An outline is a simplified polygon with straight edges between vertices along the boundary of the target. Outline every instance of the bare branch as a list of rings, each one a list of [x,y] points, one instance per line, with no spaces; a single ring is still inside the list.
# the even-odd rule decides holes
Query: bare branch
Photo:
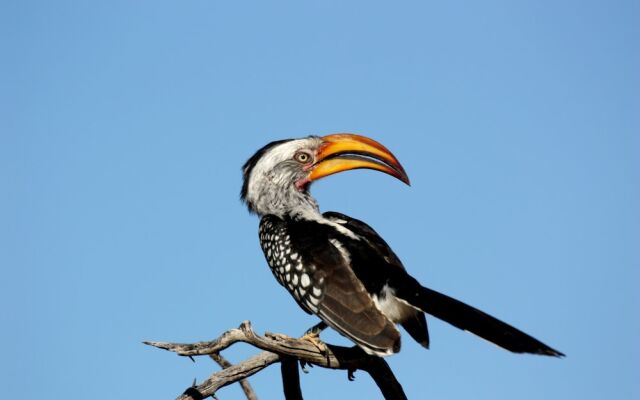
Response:
[[[239,383],[247,399],[248,400],[257,400],[257,396],[255,392],[247,379],[241,379]],[[220,354],[216,353],[209,356],[224,369],[234,366]]]
[[[365,371],[373,378],[386,399],[397,400],[405,400],[406,396],[402,388],[384,359],[367,354],[358,347],[347,347],[328,345],[321,349],[309,340],[292,338],[285,335],[267,333],[263,336],[258,335],[253,331],[249,321],[245,321],[236,329],[228,330],[215,340],[191,344],[158,342],[143,342],[149,345],[170,351],[182,356],[214,355],[238,342],[245,342],[265,351],[249,359],[215,373],[202,383],[189,389],[177,399],[184,400],[197,400],[213,396],[219,388],[243,380],[276,362],[284,362],[282,370],[286,374],[285,393],[289,393],[287,399],[302,399],[299,387],[299,379],[292,381],[294,372],[289,360],[299,360],[304,364],[311,364],[326,368],[348,370],[350,376],[358,369]],[[298,396],[295,389],[294,385],[297,385]],[[297,375],[297,364],[294,371]]]
[[[261,353],[233,366],[213,374],[199,385],[187,389],[184,394],[176,398],[179,400],[200,400],[214,395],[218,389],[247,378],[274,363],[279,361],[279,355],[267,352],[261,352]]]

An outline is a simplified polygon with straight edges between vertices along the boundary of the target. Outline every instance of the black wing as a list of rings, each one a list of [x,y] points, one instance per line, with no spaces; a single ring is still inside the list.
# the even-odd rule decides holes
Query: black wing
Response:
[[[370,242],[380,256],[386,260],[391,267],[385,268],[386,278],[386,283],[394,290],[395,296],[403,300],[422,311],[451,324],[456,327],[474,334],[507,350],[517,353],[528,353],[555,356],[564,356],[564,354],[552,348],[529,335],[469,305],[438,292],[424,287],[416,280],[407,273],[397,257],[382,238],[370,227],[363,222],[335,212],[327,212],[325,216],[347,227]]]
[[[363,268],[355,267],[354,271],[359,279],[369,284],[369,290],[375,293],[380,292],[382,286],[388,284],[388,277],[398,271],[406,270],[399,258],[386,242],[374,229],[362,221],[337,212],[325,212],[322,216],[345,227],[362,239],[365,243],[361,243],[343,239],[354,256],[353,265],[360,264]],[[417,310],[400,323],[415,341],[428,349],[430,341],[427,322],[424,314],[421,310]]]
[[[313,313],[330,326],[356,343],[367,352],[378,355],[387,355],[400,350],[400,335],[394,324],[385,317],[376,307],[369,293],[353,272],[349,264],[350,260],[330,241],[334,233],[332,227],[312,221],[284,220],[274,216],[266,216],[261,220],[260,233],[261,244],[268,262],[278,280],[305,310]]]

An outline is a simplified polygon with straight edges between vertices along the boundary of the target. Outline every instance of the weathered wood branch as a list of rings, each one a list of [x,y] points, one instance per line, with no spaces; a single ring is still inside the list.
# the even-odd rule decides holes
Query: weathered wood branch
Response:
[[[247,379],[241,379],[239,383],[247,399],[248,400],[257,400],[257,396],[255,392]],[[210,356],[221,368],[226,369],[234,366],[228,361],[219,353],[215,353],[210,355]]]
[[[179,355],[188,357],[210,355],[225,369],[213,374],[203,382],[186,390],[184,394],[178,397],[178,400],[198,400],[213,396],[219,388],[244,380],[275,362],[281,362],[281,367],[285,397],[287,400],[302,399],[302,393],[300,387],[297,360],[303,365],[310,364],[326,368],[347,370],[350,380],[356,370],[362,370],[368,373],[376,383],[384,397],[391,400],[405,400],[406,396],[400,384],[384,359],[367,354],[358,347],[346,347],[330,345],[319,346],[304,338],[293,338],[280,334],[265,333],[264,337],[254,332],[249,321],[245,321],[236,329],[228,330],[219,337],[211,341],[188,344],[148,341],[144,343],[155,347],[174,352]],[[231,364],[218,357],[220,352],[238,342],[247,343],[265,351],[235,365]],[[245,391],[246,396],[251,399],[250,395]],[[251,389],[252,396],[256,397]]]

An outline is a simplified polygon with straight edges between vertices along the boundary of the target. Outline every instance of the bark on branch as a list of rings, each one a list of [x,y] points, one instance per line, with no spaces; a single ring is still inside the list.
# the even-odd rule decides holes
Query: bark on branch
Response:
[[[406,396],[400,384],[384,359],[367,354],[358,347],[349,348],[327,344],[318,346],[307,339],[301,338],[293,338],[280,334],[266,333],[262,336],[254,332],[249,321],[245,321],[236,329],[228,330],[219,337],[211,341],[189,344],[145,341],[144,344],[173,352],[181,356],[210,356],[225,369],[213,374],[203,382],[187,389],[177,400],[199,400],[214,396],[218,389],[231,384],[244,381],[243,388],[248,399],[256,399],[255,394],[245,379],[274,363],[280,362],[283,379],[283,390],[287,400],[302,399],[297,362],[303,366],[307,364],[333,369],[348,370],[349,380],[353,380],[353,373],[357,370],[362,370],[368,373],[376,383],[386,400],[405,400]],[[223,359],[220,352],[238,342],[247,343],[264,351],[246,360],[234,365]]]

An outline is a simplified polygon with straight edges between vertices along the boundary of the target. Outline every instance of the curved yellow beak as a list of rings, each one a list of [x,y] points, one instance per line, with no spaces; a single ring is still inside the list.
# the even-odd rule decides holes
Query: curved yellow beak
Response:
[[[409,179],[404,169],[397,159],[386,147],[372,139],[359,135],[344,133],[322,136],[323,144],[316,155],[316,161],[310,169],[310,174],[307,178],[309,182],[340,172],[355,169],[371,169],[386,173],[400,180],[410,186]]]

